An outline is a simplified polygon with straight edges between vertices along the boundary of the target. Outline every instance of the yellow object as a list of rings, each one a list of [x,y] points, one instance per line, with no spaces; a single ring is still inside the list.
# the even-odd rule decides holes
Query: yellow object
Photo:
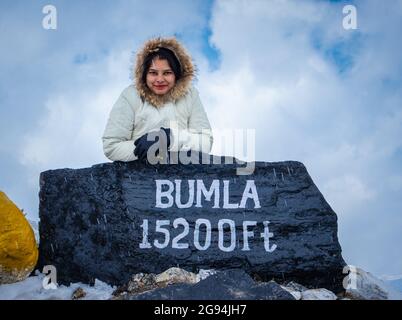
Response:
[[[31,273],[35,266],[38,258],[38,250],[33,230],[23,214],[13,202],[0,190],[0,284],[11,283],[23,280]]]

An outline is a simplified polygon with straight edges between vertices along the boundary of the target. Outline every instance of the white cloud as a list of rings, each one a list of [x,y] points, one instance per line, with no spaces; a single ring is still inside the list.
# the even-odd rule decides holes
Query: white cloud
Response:
[[[214,128],[255,128],[257,135],[256,142],[257,160],[271,161],[292,160],[302,161],[327,200],[338,214],[341,240],[346,258],[362,262],[362,266],[377,272],[382,268],[394,273],[396,268],[402,268],[401,255],[392,265],[383,263],[382,258],[368,257],[370,245],[383,250],[389,245],[388,241],[399,237],[398,244],[402,239],[399,233],[395,233],[398,212],[393,211],[396,200],[388,192],[400,186],[400,179],[390,174],[396,169],[402,176],[401,165],[391,168],[392,156],[401,145],[402,127],[401,115],[402,95],[382,83],[384,75],[395,76],[402,61],[397,33],[401,26],[401,13],[391,5],[378,7],[373,1],[358,3],[358,15],[361,27],[355,33],[342,29],[342,4],[312,1],[239,1],[216,2],[212,21],[212,42],[221,53],[221,67],[213,72],[203,69],[199,78],[199,88]],[[371,229],[360,229],[358,221],[373,221],[379,213],[377,203],[382,203],[388,218],[381,227],[387,236],[380,241],[371,235]],[[344,50],[347,57],[331,56],[336,50]],[[348,72],[340,71],[343,63],[350,63]],[[359,238],[368,238],[367,242],[355,241]],[[386,12],[388,18],[379,14]]]
[[[46,110],[39,124],[34,131],[26,135],[21,148],[20,159],[21,163],[33,169],[36,173],[44,170],[67,167],[82,167],[89,166],[95,163],[103,162],[107,159],[103,156],[101,138],[109,111],[121,92],[127,84],[127,69],[131,54],[128,50],[118,53],[113,53],[105,59],[98,62],[93,66],[82,66],[83,77],[91,78],[91,73],[88,68],[97,70],[97,76],[104,79],[102,85],[89,85],[83,90],[72,93],[57,93],[50,95],[46,103]]]
[[[402,63],[399,36],[402,25],[402,8],[401,1],[386,5],[373,1],[358,1],[358,31],[345,31],[342,27],[342,4],[319,1],[250,1],[232,0],[215,2],[211,23],[212,35],[211,42],[221,52],[221,64],[218,70],[210,71],[200,52],[194,52],[200,72],[198,86],[213,128],[256,128],[257,160],[271,161],[294,160],[302,161],[325,197],[338,214],[340,234],[345,256],[374,272],[396,273],[402,266],[402,257],[394,252],[392,257],[370,255],[369,247],[375,247],[383,252],[392,243],[401,243],[397,216],[402,208],[393,195],[402,190],[402,167],[391,159],[402,144],[402,107],[401,78]],[[47,69],[62,77],[38,109],[40,121],[26,131],[22,142],[18,144],[20,161],[29,170],[31,178],[31,190],[37,191],[39,171],[55,168],[88,166],[106,160],[102,153],[101,136],[110,108],[128,82],[130,52],[150,35],[167,34],[200,28],[205,20],[189,2],[163,5],[159,19],[150,19],[147,14],[160,9],[161,2],[152,7],[137,5],[135,12],[126,9],[128,2],[124,2],[109,12],[107,20],[114,28],[92,21],[91,27],[80,35],[79,25],[68,35],[72,42],[66,52],[61,48],[66,35],[58,40],[55,51],[49,53]],[[43,34],[35,33],[31,41],[26,43],[31,50],[16,58],[15,65],[39,55],[49,44]],[[351,69],[341,74],[333,57],[328,56],[340,42],[350,49]],[[371,230],[358,227],[354,222],[366,221],[375,223],[377,214],[385,216],[381,229],[382,239],[372,236]],[[95,58],[80,66],[68,64],[68,60],[81,52]],[[2,54],[12,66],[14,52],[6,52]],[[106,45],[107,53],[99,54],[98,42]],[[199,43],[188,42],[190,48],[200,48]],[[11,43],[13,48],[18,47],[14,39]],[[378,204],[381,204],[383,212],[378,212]],[[109,40],[113,45],[112,51],[107,44]],[[58,60],[64,63],[57,70]],[[359,236],[367,241],[358,241]]]
[[[372,187],[364,184],[359,178],[350,174],[341,176],[333,177],[324,183],[322,190],[323,193],[328,195],[330,202],[334,203],[337,207],[333,209],[340,214],[346,213],[353,214],[356,209],[357,210],[357,214],[362,215],[359,209],[359,205],[365,201],[375,198],[376,194]],[[347,192],[347,198],[345,195]]]

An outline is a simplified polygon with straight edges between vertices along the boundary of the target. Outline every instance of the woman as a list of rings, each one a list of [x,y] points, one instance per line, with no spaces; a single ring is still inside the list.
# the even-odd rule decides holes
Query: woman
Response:
[[[211,127],[197,91],[191,84],[195,71],[190,57],[180,43],[174,38],[157,38],[148,41],[137,55],[136,64],[133,73],[135,84],[129,86],[121,94],[112,109],[102,138],[104,153],[111,161],[130,161],[138,159],[145,161],[152,153],[150,152],[152,145],[156,145],[158,150],[153,154],[162,155],[163,146],[171,152],[194,150],[209,154],[213,141]]]

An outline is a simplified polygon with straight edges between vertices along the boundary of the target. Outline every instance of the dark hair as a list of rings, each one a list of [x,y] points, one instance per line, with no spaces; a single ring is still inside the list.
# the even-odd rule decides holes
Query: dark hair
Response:
[[[160,47],[155,51],[148,54],[145,59],[143,65],[142,81],[146,84],[146,76],[148,72],[152,62],[154,58],[158,58],[163,60],[167,60],[168,63],[170,67],[175,75],[176,81],[180,79],[182,75],[182,72],[180,63],[178,59],[172,50],[166,48]]]

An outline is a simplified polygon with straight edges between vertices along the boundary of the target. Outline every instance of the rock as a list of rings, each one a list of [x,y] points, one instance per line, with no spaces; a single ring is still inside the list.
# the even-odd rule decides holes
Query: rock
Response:
[[[131,280],[129,282],[127,286],[127,291],[130,292],[134,292],[136,293],[145,291],[150,290],[156,287],[157,287],[156,278],[154,274],[145,274],[141,273],[133,276]]]
[[[308,290],[308,288],[293,281],[291,281],[283,285],[287,286],[286,287],[295,291],[302,292]]]
[[[336,295],[332,292],[324,288],[319,288],[321,289],[312,289],[304,291],[301,294],[301,299],[304,300],[336,300],[338,299]]]
[[[113,296],[114,296],[118,299],[120,299],[127,294],[136,294],[151,290],[159,287],[156,281],[156,274],[148,274],[140,273],[132,276],[130,280],[125,284],[119,287],[113,292]]]
[[[302,292],[308,290],[307,288],[293,281],[289,281],[291,282],[286,283],[283,285],[281,287],[293,295],[296,300],[301,300],[302,298]]]
[[[138,274],[132,276],[131,280],[126,284],[116,289],[113,295],[119,299],[128,294],[132,295],[151,290],[157,288],[163,288],[171,284],[186,283],[192,284],[199,282],[199,276],[195,274],[179,268],[173,267],[157,275],[153,274],[146,274],[142,273]]]
[[[0,284],[5,284],[12,283],[23,280],[28,277],[36,265],[38,256],[38,250],[32,228],[21,211],[4,193],[0,191]]]
[[[71,299],[73,300],[77,300],[85,297],[86,296],[86,292],[80,287],[76,289],[73,293]]]
[[[160,274],[155,277],[156,283],[161,284],[170,285],[168,284],[179,283],[194,283],[198,282],[197,275],[195,274],[179,268],[173,267]]]
[[[293,296],[295,300],[301,300],[302,295],[300,294],[302,293],[291,288],[287,287],[283,285],[281,285],[281,288],[285,290]]]
[[[290,294],[279,285],[273,281],[262,283],[254,282],[252,278],[242,270],[238,269],[220,271],[195,284],[174,284],[161,289],[157,289],[137,295],[127,295],[124,299],[131,300],[294,300],[293,296]]]
[[[313,182],[306,169],[302,163],[293,161],[270,163],[256,162],[254,172],[250,175],[236,175],[238,164],[182,165],[145,165],[135,161],[126,163],[117,162],[95,165],[90,168],[50,170],[40,174],[40,266],[51,264],[57,267],[59,283],[66,284],[73,282],[93,283],[94,278],[117,286],[129,282],[130,275],[140,273],[157,274],[172,267],[179,267],[195,274],[201,269],[223,270],[233,268],[242,269],[254,278],[266,281],[273,279],[277,282],[295,281],[303,285],[316,288],[324,287],[335,292],[342,290],[343,268],[345,264],[337,236],[337,217]]]
[[[296,300],[301,300],[302,298],[302,293],[298,291],[293,290],[284,286],[281,286],[282,288],[283,289],[290,293],[294,298]]]
[[[344,285],[347,289],[346,290],[345,297],[354,300],[387,300],[402,299],[402,295],[398,293],[387,285],[385,282],[377,278],[370,273],[363,270],[363,269],[356,267],[350,267],[350,271],[347,278],[346,277]]]

